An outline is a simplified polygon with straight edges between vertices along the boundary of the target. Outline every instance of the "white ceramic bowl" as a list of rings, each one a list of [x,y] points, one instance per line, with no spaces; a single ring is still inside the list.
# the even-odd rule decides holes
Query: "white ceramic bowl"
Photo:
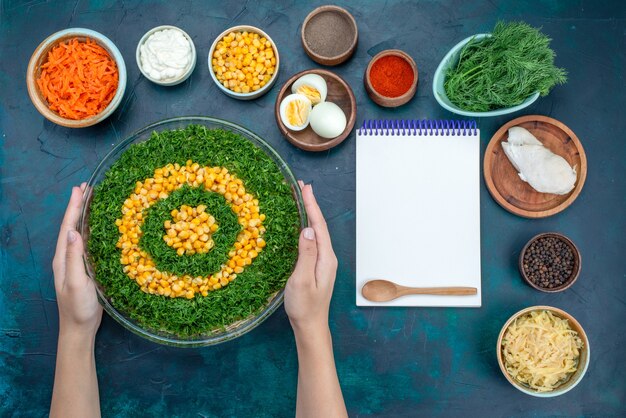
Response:
[[[491,36],[490,34],[478,34],[469,37],[456,44],[444,57],[437,68],[433,80],[433,94],[438,103],[443,107],[451,112],[465,116],[476,117],[483,117],[498,116],[512,113],[529,106],[537,100],[540,94],[539,92],[534,93],[520,104],[515,106],[483,112],[466,111],[453,104],[448,98],[444,86],[445,78],[447,70],[458,62],[462,48],[473,39],[479,40]]]
[[[121,102],[125,91],[127,80],[127,73],[123,57],[119,50],[111,40],[99,32],[83,28],[69,28],[55,33],[46,38],[36,49],[30,59],[26,75],[28,92],[35,107],[45,118],[59,125],[72,128],[81,128],[94,125],[105,119],[115,111]],[[100,46],[106,50],[109,55],[116,63],[118,70],[118,86],[114,97],[105,109],[96,115],[83,119],[76,120],[64,118],[56,112],[49,109],[47,101],[40,91],[36,81],[40,73],[40,69],[47,59],[48,52],[58,44],[75,38],[83,41],[88,38],[94,41]]]
[[[544,398],[555,397],[563,394],[571,390],[581,381],[585,374],[589,365],[590,359],[590,352],[589,341],[584,330],[574,317],[566,312],[558,308],[547,306],[533,306],[522,310],[512,315],[502,328],[496,345],[498,363],[503,374],[509,382],[517,389],[526,394],[537,397]],[[506,369],[502,353],[502,342],[505,333],[508,328],[516,319],[533,311],[540,311],[542,310],[549,311],[554,315],[568,321],[570,328],[577,332],[583,343],[583,347],[580,351],[579,363],[576,371],[571,374],[568,379],[553,390],[549,392],[538,392],[512,378]]]
[[[156,84],[164,86],[173,86],[183,82],[191,75],[195,68],[196,64],[196,50],[192,38],[184,31],[177,27],[169,25],[163,25],[153,28],[145,33],[138,43],[136,51],[136,62],[142,74],[148,79]],[[165,30],[166,29],[173,29],[181,32],[188,40],[191,46],[192,59],[191,63],[183,75],[175,79],[157,80],[153,78],[143,70],[141,63],[141,47],[152,34],[159,31]]]
[[[247,25],[240,25],[229,28],[218,35],[211,46],[208,57],[208,63],[209,71],[214,82],[223,93],[231,97],[241,100],[250,100],[258,98],[268,92],[274,84],[278,76],[280,60],[278,50],[276,44],[267,33],[256,27]],[[212,57],[217,44],[224,36],[231,32],[240,32],[245,31],[257,33],[261,36],[266,38],[272,45],[276,61],[276,66],[273,76],[267,84],[258,90],[248,93],[237,93],[223,86],[217,79],[213,70],[212,63]]]

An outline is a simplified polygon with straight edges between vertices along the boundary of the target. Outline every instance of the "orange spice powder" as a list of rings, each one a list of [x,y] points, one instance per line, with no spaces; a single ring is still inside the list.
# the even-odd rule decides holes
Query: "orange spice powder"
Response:
[[[370,71],[370,80],[373,88],[381,95],[392,98],[401,96],[409,90],[414,80],[414,74],[411,65],[404,59],[398,56],[388,55],[376,60],[373,64]]]

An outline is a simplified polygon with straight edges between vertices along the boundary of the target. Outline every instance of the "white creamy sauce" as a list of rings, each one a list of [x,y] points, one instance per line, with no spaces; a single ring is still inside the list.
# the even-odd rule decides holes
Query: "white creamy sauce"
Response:
[[[140,58],[142,69],[152,78],[159,81],[164,81],[177,79],[181,77],[185,74],[192,62],[192,50],[190,42],[181,31],[174,29],[166,29],[156,32],[149,36],[140,49]]]

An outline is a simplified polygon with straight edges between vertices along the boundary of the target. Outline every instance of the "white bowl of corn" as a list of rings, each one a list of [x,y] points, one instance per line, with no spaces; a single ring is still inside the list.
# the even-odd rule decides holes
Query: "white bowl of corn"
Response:
[[[238,25],[230,28],[221,33],[215,40],[210,49],[208,57],[208,64],[211,76],[213,80],[223,93],[231,97],[242,100],[251,100],[261,96],[271,89],[277,77],[279,66],[279,57],[277,48],[274,42],[265,32],[253,26],[245,25]]]

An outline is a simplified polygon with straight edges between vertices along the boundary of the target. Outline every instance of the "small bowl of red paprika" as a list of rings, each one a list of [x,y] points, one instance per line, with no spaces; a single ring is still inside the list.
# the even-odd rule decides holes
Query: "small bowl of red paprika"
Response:
[[[379,105],[385,107],[397,107],[406,103],[412,99],[416,92],[418,83],[418,69],[413,59],[403,51],[395,49],[391,49],[382,51],[374,56],[368,65],[364,77],[364,82],[365,88],[370,98]]]

